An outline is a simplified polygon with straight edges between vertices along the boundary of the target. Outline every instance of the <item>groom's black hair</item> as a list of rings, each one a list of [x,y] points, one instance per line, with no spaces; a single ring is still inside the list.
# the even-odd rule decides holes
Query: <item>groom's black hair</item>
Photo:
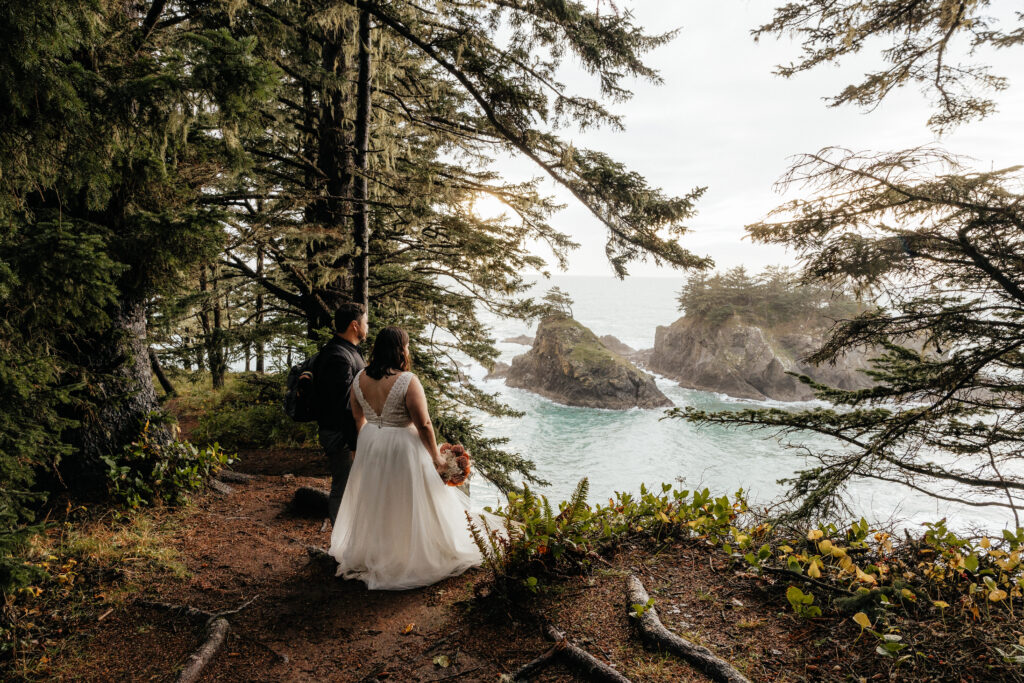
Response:
[[[361,303],[353,302],[347,302],[340,305],[335,314],[335,330],[340,333],[344,333],[352,322],[359,319],[366,313],[366,309]]]

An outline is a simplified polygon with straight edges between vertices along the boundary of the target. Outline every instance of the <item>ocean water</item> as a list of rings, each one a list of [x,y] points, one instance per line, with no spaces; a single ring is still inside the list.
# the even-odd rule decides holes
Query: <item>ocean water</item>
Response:
[[[706,487],[719,496],[743,488],[751,502],[765,504],[777,499],[787,489],[777,481],[811,464],[803,455],[787,449],[768,432],[715,426],[699,427],[681,420],[665,419],[663,410],[614,411],[563,406],[524,390],[507,387],[502,380],[484,380],[484,368],[471,365],[468,374],[489,392],[498,393],[507,404],[526,414],[521,418],[499,418],[478,414],[487,435],[509,437],[509,448],[535,461],[537,475],[550,483],[538,489],[554,501],[567,499],[581,477],[589,477],[591,502],[604,501],[616,492],[638,492],[642,483],[652,487],[664,482],[681,483],[685,488]],[[680,317],[675,300],[683,280],[664,278],[631,278],[621,282],[613,278],[560,276],[539,283],[536,289],[541,293],[556,285],[572,296],[574,317],[600,336],[610,333],[637,350],[653,346],[656,326],[669,324]],[[901,526],[912,527],[946,517],[953,528],[997,530],[1011,525],[1013,515],[996,508],[978,508],[939,501],[890,483],[865,481],[851,486],[848,503],[855,513],[873,523],[894,522]],[[718,394],[685,389],[665,377],[656,377],[658,386],[676,405],[715,410],[764,405],[797,406],[801,404],[744,401]],[[534,329],[519,322],[486,317],[506,364],[530,347],[499,341],[522,334],[533,335]],[[480,477],[474,477],[471,489],[473,502],[479,506],[501,504],[501,492]],[[811,448],[825,444],[820,436],[803,439]]]

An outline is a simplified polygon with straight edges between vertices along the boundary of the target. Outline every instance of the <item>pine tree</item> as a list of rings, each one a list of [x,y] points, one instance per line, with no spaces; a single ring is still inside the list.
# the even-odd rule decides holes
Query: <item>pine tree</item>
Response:
[[[859,154],[836,148],[801,156],[781,183],[812,190],[813,196],[781,206],[769,219],[747,227],[754,240],[791,246],[801,256],[805,278],[826,286],[848,287],[877,304],[840,322],[811,361],[832,362],[850,348],[883,348],[870,374],[878,386],[860,391],[842,391],[808,382],[833,408],[796,411],[748,410],[731,413],[687,412],[687,418],[700,422],[771,429],[787,434],[798,447],[808,432],[830,437],[833,448],[804,448],[819,463],[793,478],[793,494],[800,502],[793,515],[827,515],[843,505],[842,492],[852,480],[863,478],[894,482],[938,498],[968,505],[1004,508],[1019,528],[1023,483],[1019,465],[1024,446],[1024,354],[1024,211],[1024,176],[1017,167],[980,173],[937,147],[878,154]],[[772,22],[755,31],[755,36],[791,31],[804,38],[802,60],[779,71],[786,76],[833,62],[888,38],[892,44],[882,53],[888,67],[845,89],[833,102],[875,106],[894,89],[915,82],[935,97],[936,111],[929,124],[942,131],[993,112],[996,104],[979,93],[1006,87],[1005,79],[992,75],[985,65],[957,63],[949,52],[955,38],[962,37],[972,46],[1012,47],[1024,43],[1023,13],[1016,12],[1017,25],[1004,30],[998,20],[984,15],[989,2],[828,2],[813,0],[779,7]]]
[[[216,26],[257,40],[257,54],[279,66],[284,74],[277,98],[260,115],[271,124],[240,141],[258,163],[215,200],[232,209],[225,264],[261,284],[283,316],[302,321],[311,340],[329,328],[330,314],[342,299],[367,297],[375,325],[394,322],[409,328],[428,392],[442,415],[437,421],[444,437],[475,442],[477,463],[492,480],[509,487],[508,463],[526,463],[520,457],[490,449],[461,411],[464,407],[509,412],[466,381],[453,358],[462,354],[488,365],[498,353],[475,312],[478,305],[504,316],[532,317],[539,308],[525,297],[524,271],[545,269],[545,262],[529,250],[530,240],[547,243],[560,264],[572,242],[549,224],[557,205],[539,193],[539,183],[505,184],[491,168],[492,159],[509,152],[524,153],[589,206],[610,228],[609,249],[615,271],[622,275],[630,258],[649,257],[695,268],[708,263],[684,251],[675,241],[699,191],[685,198],[666,198],[637,175],[599,153],[575,148],[555,137],[554,128],[574,122],[583,127],[620,122],[599,103],[568,94],[553,79],[567,43],[598,77],[608,100],[628,97],[620,82],[624,74],[657,79],[640,61],[640,54],[669,37],[648,37],[621,15],[599,16],[574,3],[554,12],[542,4],[468,6],[442,2],[440,16],[413,4],[275,1],[253,3],[228,16],[207,18]],[[481,219],[470,208],[482,193],[501,199],[511,218]],[[515,27],[513,48],[499,47],[496,36],[502,15]],[[274,266],[258,275],[250,250],[258,243]],[[528,128],[532,121],[547,122],[545,129]]]
[[[3,439],[20,444],[14,452],[5,448],[2,459],[15,458],[27,470],[42,469],[81,493],[98,493],[105,488],[103,456],[116,456],[136,435],[155,404],[146,339],[146,301],[169,288],[194,260],[214,252],[220,240],[219,211],[204,204],[203,195],[239,161],[232,140],[248,123],[246,111],[272,87],[273,74],[251,59],[251,43],[218,31],[190,30],[188,4],[155,2],[143,13],[135,5],[109,1],[43,2],[8,6],[2,18],[0,125],[0,248],[5,276],[2,305],[6,322],[19,331],[5,353],[36,363],[29,395],[17,378],[2,388],[12,413]],[[46,436],[19,435],[14,431],[34,421],[46,431]]]

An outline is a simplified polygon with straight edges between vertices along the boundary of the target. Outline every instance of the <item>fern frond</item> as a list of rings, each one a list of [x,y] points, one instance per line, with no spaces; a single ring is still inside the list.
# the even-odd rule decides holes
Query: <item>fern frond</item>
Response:
[[[589,494],[589,479],[585,477],[580,481],[571,497],[566,518],[570,524],[574,521],[586,504],[586,501]]]

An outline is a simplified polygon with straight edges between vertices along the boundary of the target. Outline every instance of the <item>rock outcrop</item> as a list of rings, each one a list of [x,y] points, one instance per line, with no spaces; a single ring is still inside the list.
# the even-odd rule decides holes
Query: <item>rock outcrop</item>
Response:
[[[861,370],[869,366],[865,352],[848,353],[835,364],[812,365],[802,360],[819,347],[828,331],[828,323],[778,330],[747,322],[735,316],[720,324],[713,325],[703,320],[683,317],[671,325],[657,327],[655,345],[647,364],[648,369],[676,380],[684,387],[727,394],[739,398],[797,401],[814,398],[811,389],[786,372],[806,375],[819,382],[843,389],[856,389],[869,387],[873,383]]]
[[[602,344],[612,352],[627,358],[632,354],[635,353],[635,349],[632,348],[624,343],[616,337],[612,335],[602,335],[599,339]]]
[[[608,409],[655,408],[671,406],[671,401],[660,392],[651,376],[639,370],[625,358],[605,347],[593,332],[573,319],[562,316],[552,316],[543,320],[539,326],[532,349],[527,353],[513,359],[506,382],[510,386],[525,389],[567,405]]]
[[[534,342],[534,338],[526,335],[521,335],[517,336],[511,337],[501,340],[506,343],[511,343],[529,346],[532,346]]]
[[[510,368],[510,365],[500,362],[495,362],[487,374],[484,378],[488,380],[493,379],[499,379],[507,377],[508,372]]]

